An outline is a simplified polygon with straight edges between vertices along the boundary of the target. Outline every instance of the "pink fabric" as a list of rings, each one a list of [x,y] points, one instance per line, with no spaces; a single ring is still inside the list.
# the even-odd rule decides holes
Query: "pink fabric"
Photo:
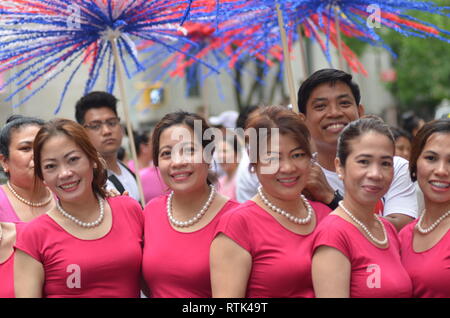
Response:
[[[65,230],[46,214],[40,216],[26,225],[16,243],[16,248],[25,252],[43,264],[45,275],[45,281],[43,291],[43,297],[51,298],[58,297],[73,297],[138,298],[140,294],[140,274],[142,255],[143,227],[143,216],[139,203],[125,195],[107,199],[112,211],[113,220],[111,230],[101,238],[93,240],[84,240],[76,238]],[[78,275],[81,285],[76,284]]]
[[[412,294],[412,286],[411,281],[404,267],[402,266],[400,256],[400,243],[397,236],[396,230],[390,222],[383,218],[381,219],[386,229],[389,243],[387,248],[379,248],[371,243],[359,230],[357,227],[338,216],[334,215],[329,215],[319,226],[315,235],[314,250],[320,246],[330,246],[340,251],[347,257],[351,264],[350,298],[409,298]]]
[[[134,160],[129,160],[126,164],[129,168],[129,169],[135,173],[135,169]]]
[[[166,209],[167,196],[161,196],[151,201],[144,209],[145,227],[145,239],[143,259],[143,276],[153,298],[208,298],[212,297],[210,278],[209,257],[209,249],[220,217],[227,211],[237,206],[236,202],[229,200],[210,223],[197,231],[189,233],[183,233],[174,229],[169,222]]]
[[[0,298],[15,298],[14,287],[14,252],[12,252],[10,256],[7,260],[0,264]],[[15,225],[16,237],[18,236],[22,228],[25,223],[19,223]]]
[[[403,264],[411,278],[413,286],[413,297],[428,298],[450,298],[450,231],[448,231],[436,245],[425,251],[418,253],[413,250],[413,235],[415,226],[419,220],[416,220],[403,228],[399,235],[401,242],[401,254]]]
[[[4,262],[0,264],[0,298],[15,298],[14,289],[14,253],[12,253],[8,259]]]
[[[223,233],[249,252],[252,257],[252,267],[247,286],[246,298],[297,298],[314,297],[311,273],[311,255],[313,239],[313,235],[303,235],[297,234],[283,227],[273,216],[250,200],[242,204],[237,208],[224,215],[221,219],[216,234]],[[309,201],[315,212],[318,225],[331,211],[328,207],[318,202]]]
[[[236,173],[233,178],[228,183],[227,181],[228,177],[227,176],[223,176],[219,178],[218,183],[219,183],[219,187],[218,191],[225,196],[226,196],[233,200],[236,200]]]
[[[139,174],[140,174],[144,195],[145,202],[147,203],[151,201],[152,199],[164,194],[168,193],[168,186],[164,182],[161,176],[158,168],[152,165],[144,168],[140,168]],[[131,160],[127,162],[128,167],[135,173],[135,167],[134,162],[135,161]]]
[[[4,187],[0,187],[0,222],[7,222],[16,223],[21,222],[21,221],[17,215],[10,202],[3,188]]]
[[[158,168],[151,166],[153,167],[148,167],[140,170],[140,175],[144,194],[144,198],[146,203],[150,202],[154,198],[160,196],[168,192],[168,188],[164,182],[161,176]]]

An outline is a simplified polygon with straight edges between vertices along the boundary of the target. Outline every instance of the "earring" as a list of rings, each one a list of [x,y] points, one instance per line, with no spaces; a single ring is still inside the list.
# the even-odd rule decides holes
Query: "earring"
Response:
[[[251,165],[250,167],[250,171],[251,173],[255,173],[255,169],[254,165]]]
[[[338,177],[339,179],[343,179],[343,176],[340,174],[338,174]]]

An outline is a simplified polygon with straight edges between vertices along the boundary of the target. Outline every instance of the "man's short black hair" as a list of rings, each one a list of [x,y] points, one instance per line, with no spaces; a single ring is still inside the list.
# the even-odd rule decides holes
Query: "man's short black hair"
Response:
[[[329,83],[333,85],[337,82],[342,82],[348,85],[351,90],[357,105],[357,107],[360,103],[361,98],[359,86],[354,82],[352,80],[352,75],[337,69],[323,69],[318,71],[317,71],[307,78],[302,84],[298,91],[298,102],[299,112],[300,112],[306,115],[306,106],[309,99],[313,90],[318,86],[324,83]]]
[[[101,91],[96,91],[89,93],[77,101],[75,108],[75,117],[76,121],[80,124],[84,124],[84,117],[86,112],[91,109],[95,108],[99,108],[106,107],[110,109],[117,115],[117,98],[113,95],[109,93]]]

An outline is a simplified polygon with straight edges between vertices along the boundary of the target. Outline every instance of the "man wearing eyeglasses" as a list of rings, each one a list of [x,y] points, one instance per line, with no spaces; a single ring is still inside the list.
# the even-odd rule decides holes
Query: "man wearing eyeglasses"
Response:
[[[130,196],[139,201],[139,192],[135,176],[124,163],[119,161],[117,155],[122,142],[123,132],[117,112],[117,100],[115,96],[106,92],[91,92],[80,99],[76,104],[75,118],[78,123],[84,126],[89,137],[92,143],[105,160],[108,168],[108,180],[106,186],[107,189],[115,189],[120,193],[127,191]]]

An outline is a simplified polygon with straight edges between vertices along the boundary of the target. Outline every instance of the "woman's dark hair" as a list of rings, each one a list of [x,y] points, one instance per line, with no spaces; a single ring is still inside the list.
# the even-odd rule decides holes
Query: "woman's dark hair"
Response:
[[[389,126],[382,121],[377,119],[371,118],[362,118],[348,124],[343,130],[340,135],[338,139],[337,150],[337,157],[339,158],[341,166],[345,166],[348,157],[352,150],[351,147],[350,142],[366,134],[371,132],[375,132],[383,135],[387,137],[392,143],[394,150],[395,148],[395,141]]]
[[[204,138],[206,130],[210,131],[210,127],[204,118],[197,114],[183,111],[177,111],[165,115],[156,125],[153,131],[152,140],[152,146],[153,162],[155,167],[159,167],[159,161],[160,139],[162,133],[169,128],[176,125],[184,125],[190,128],[202,146],[202,150],[206,148],[210,150],[206,155],[209,156],[203,159],[209,163],[212,159],[215,147],[214,146],[214,135],[211,136],[211,139]],[[217,176],[211,170],[206,181],[209,185],[217,182]]]
[[[45,121],[41,119],[33,117],[29,117],[18,115],[11,115],[7,120],[5,126],[1,129],[0,136],[0,154],[4,155],[5,160],[9,158],[9,146],[10,148],[12,134],[16,131],[24,127],[29,126],[35,126],[42,127],[45,123]]]
[[[412,135],[408,133],[408,132],[401,128],[392,126],[390,128],[393,135],[395,141],[401,137],[403,137],[409,140],[410,141],[412,141]]]
[[[436,133],[441,133],[450,134],[450,119],[437,119],[439,120],[434,120],[427,123],[418,131],[416,135],[413,139],[411,153],[410,157],[409,164],[410,175],[413,182],[417,180],[417,161],[425,146],[430,136]]]
[[[126,151],[124,147],[120,146],[117,153],[117,157],[119,161],[123,161],[125,159],[126,155]]]
[[[135,132],[134,135],[134,140],[136,151],[137,156],[141,155],[140,154],[140,145],[144,144],[148,144],[150,141],[149,132],[147,131],[143,131],[145,132]]]
[[[312,157],[310,142],[310,134],[301,116],[300,115],[285,107],[281,106],[265,106],[260,108],[251,115],[247,121],[246,130],[250,128],[256,132],[256,141],[254,141],[249,144],[249,140],[247,140],[247,144],[250,148],[249,150],[250,162],[255,163],[260,161],[259,155],[261,146],[267,146],[261,144],[263,140],[267,140],[269,142],[272,128],[278,129],[278,133],[281,135],[286,135],[290,136],[296,140],[302,149],[306,152],[307,156]],[[256,145],[256,149],[251,149],[252,145]]]
[[[402,115],[402,128],[408,132],[412,136],[415,130],[419,128],[420,123],[422,119],[416,115],[413,111],[408,111]]]
[[[255,105],[251,105],[242,109],[242,111],[240,112],[238,117],[236,121],[236,128],[240,128],[244,129],[246,125],[245,125],[248,118],[252,113],[260,107],[260,106]]]
[[[347,85],[350,89],[355,100],[357,106],[360,105],[361,96],[359,87],[352,79],[352,75],[343,71],[335,69],[323,69],[317,71],[307,78],[302,84],[298,91],[298,106],[300,112],[306,115],[307,104],[310,97],[314,89],[320,85],[325,83],[329,83],[333,87],[337,82],[341,82]]]
[[[34,167],[36,176],[42,180],[43,180],[43,176],[41,164],[42,149],[46,142],[53,137],[61,135],[65,136],[74,142],[87,156],[89,161],[95,164],[96,168],[93,169],[93,175],[92,188],[94,192],[104,198],[106,197],[106,192],[104,188],[107,180],[106,162],[101,158],[96,149],[92,144],[84,128],[79,124],[71,120],[65,119],[54,119],[45,124],[38,133],[33,144],[34,156]]]

